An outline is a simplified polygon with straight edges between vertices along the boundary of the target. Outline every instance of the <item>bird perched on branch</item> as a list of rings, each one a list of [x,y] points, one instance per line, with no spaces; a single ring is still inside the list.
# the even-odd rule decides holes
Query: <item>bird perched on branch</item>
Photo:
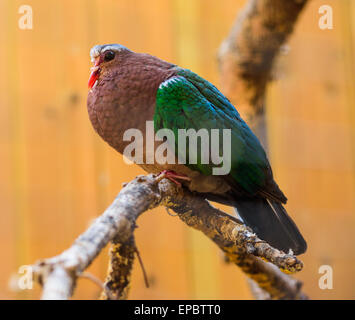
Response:
[[[146,121],[153,120],[155,133],[160,129],[169,129],[174,132],[176,145],[178,129],[207,129],[208,133],[213,129],[230,129],[231,137],[230,171],[225,175],[213,175],[213,163],[204,162],[199,152],[204,147],[200,141],[196,151],[187,148],[186,153],[197,152],[194,163],[162,163],[145,161],[139,165],[149,173],[162,173],[171,180],[182,185],[191,191],[207,199],[236,207],[239,214],[243,220],[259,237],[275,247],[286,252],[290,249],[296,254],[305,253],[307,245],[295,224],[287,213],[282,204],[286,203],[287,199],[274,180],[271,168],[264,150],[259,141],[231,103],[216,87],[193,72],[162,60],[148,54],[136,53],[119,44],[95,45],[89,53],[94,64],[89,81],[89,91],[87,103],[89,116],[93,126],[99,135],[110,145],[122,154],[129,142],[124,139],[125,132],[133,127],[146,135]],[[146,143],[143,139],[143,153],[146,158]],[[175,157],[179,157],[177,149]]]

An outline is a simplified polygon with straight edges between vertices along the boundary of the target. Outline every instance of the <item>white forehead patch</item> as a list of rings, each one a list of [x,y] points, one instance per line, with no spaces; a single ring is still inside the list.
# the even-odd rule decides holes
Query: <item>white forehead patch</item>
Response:
[[[90,54],[91,60],[93,63],[97,57],[103,52],[110,50],[114,51],[119,52],[123,50],[126,50],[130,51],[129,49],[122,45],[118,44],[107,44],[105,45],[96,45],[90,50]]]

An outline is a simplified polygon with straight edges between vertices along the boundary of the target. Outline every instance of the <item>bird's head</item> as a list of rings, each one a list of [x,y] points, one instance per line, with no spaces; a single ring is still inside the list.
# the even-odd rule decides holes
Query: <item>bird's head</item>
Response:
[[[88,84],[89,89],[92,89],[96,84],[99,78],[101,70],[103,66],[108,66],[114,63],[123,52],[129,52],[130,50],[122,45],[118,44],[108,44],[104,45],[96,45],[90,50],[90,54],[91,60],[95,65],[91,68],[91,72]]]

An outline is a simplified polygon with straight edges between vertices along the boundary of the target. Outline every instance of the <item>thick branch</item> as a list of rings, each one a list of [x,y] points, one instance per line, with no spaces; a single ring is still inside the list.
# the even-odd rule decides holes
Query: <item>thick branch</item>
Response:
[[[244,9],[240,12],[230,33],[221,46],[219,52],[219,61],[221,81],[221,88],[226,95],[238,108],[242,115],[253,128],[257,130],[261,120],[264,108],[265,91],[267,83],[271,78],[271,71],[274,61],[288,37],[291,33],[299,15],[308,0],[249,0]],[[255,133],[262,138],[262,134]]]
[[[105,300],[110,299],[127,299],[130,286],[131,272],[132,270],[136,248],[133,234],[126,242],[122,243],[117,239],[113,239],[109,254],[109,259],[108,274],[105,283],[105,291],[101,294],[101,299]]]
[[[306,299],[307,297],[300,291],[301,287],[301,282],[290,277],[281,271],[280,269],[287,273],[293,273],[301,270],[303,266],[302,262],[295,256],[283,253],[261,240],[244,225],[237,223],[234,219],[230,219],[226,214],[213,207],[206,201],[198,197],[193,196],[186,191],[182,199],[173,199],[171,204],[167,205],[178,213],[180,218],[191,227],[201,231],[219,246],[226,254],[229,259],[238,266],[265,291],[268,292],[272,299]],[[270,262],[266,264],[261,258]]]
[[[39,282],[43,284],[43,299],[66,299],[70,296],[74,287],[76,278],[86,269],[106,245],[110,241],[114,239],[122,244],[128,243],[131,239],[135,225],[135,221],[141,213],[158,205],[161,198],[156,184],[139,183],[146,177],[142,177],[135,180],[123,188],[109,208],[98,218],[94,222],[74,243],[70,248],[58,256],[38,262],[34,267],[34,272]],[[53,288],[62,286],[62,283],[66,283],[66,288],[57,293]],[[65,290],[65,294],[60,293]]]
[[[145,211],[160,205],[172,208],[186,224],[201,231],[216,243],[228,256],[235,263],[240,267],[274,298],[300,298],[300,283],[281,272],[278,268],[262,261],[259,257],[271,262],[287,272],[295,272],[301,270],[303,264],[296,257],[280,252],[261,240],[245,226],[235,219],[213,207],[205,200],[192,194],[184,189],[178,188],[168,180],[164,179],[160,181],[153,175],[138,177],[123,188],[109,208],[78,238],[70,248],[58,256],[38,262],[34,267],[34,273],[39,282],[43,284],[43,299],[66,299],[70,297],[74,289],[77,277],[85,270],[109,241],[114,241],[113,252],[117,252],[121,248],[125,248],[125,253],[121,252],[122,257],[131,257],[128,262],[122,260],[118,257],[117,263],[112,264],[112,269],[109,274],[116,284],[107,282],[106,286],[110,291],[110,296],[120,299],[126,296],[133,259],[132,255],[135,248],[133,237],[135,222],[139,215]]]

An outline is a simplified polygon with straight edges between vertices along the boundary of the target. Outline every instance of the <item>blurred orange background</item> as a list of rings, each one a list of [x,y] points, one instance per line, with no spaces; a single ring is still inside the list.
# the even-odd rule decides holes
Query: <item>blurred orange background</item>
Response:
[[[0,299],[36,299],[40,297],[40,288],[37,284],[33,290],[16,290],[16,274],[20,266],[31,264],[40,259],[56,255],[71,245],[75,238],[110,204],[125,182],[144,172],[137,167],[124,164],[121,157],[97,136],[90,124],[86,108],[87,84],[90,66],[89,51],[94,44],[120,43],[135,51],[149,53],[194,71],[218,86],[219,78],[216,56],[219,46],[228,33],[237,14],[246,2],[235,0],[135,0],[51,0],[26,0],[33,10],[33,30],[22,30],[18,28],[19,8],[24,1],[2,0],[0,4],[0,222]],[[350,0],[313,0],[304,10],[288,43],[288,49],[279,58],[275,67],[275,79],[268,88],[267,109],[269,155],[276,180],[289,199],[287,207],[308,241],[309,249],[301,258],[305,264],[304,270],[295,276],[304,282],[304,290],[312,299],[354,299],[355,229],[355,75],[355,2]],[[136,239],[151,285],[149,289],[145,288],[142,273],[136,261],[133,269],[130,299],[252,299],[246,278],[237,267],[225,263],[222,254],[213,243],[196,231],[190,229],[177,218],[171,217],[161,208],[145,213],[139,218]],[[96,299],[101,290],[87,279],[79,279],[74,299]],[[320,30],[318,8],[324,4],[332,5],[334,30]],[[318,286],[320,265],[330,265],[333,269],[333,289],[322,290]],[[104,280],[108,261],[106,248],[87,271]]]

